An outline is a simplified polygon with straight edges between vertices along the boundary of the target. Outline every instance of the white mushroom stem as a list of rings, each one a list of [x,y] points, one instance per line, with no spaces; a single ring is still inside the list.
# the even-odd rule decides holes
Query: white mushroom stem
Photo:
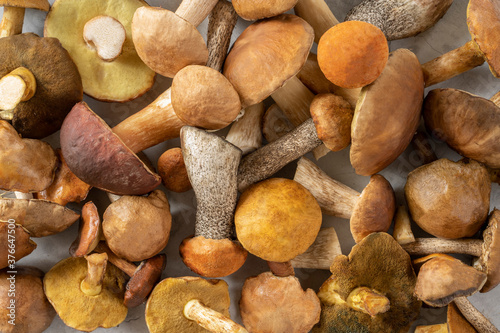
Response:
[[[126,37],[126,31],[122,24],[115,18],[105,15],[101,15],[93,18],[86,23],[83,30],[83,37],[87,45],[92,49],[96,51],[99,58],[105,61],[109,61],[110,62],[114,60],[121,54]]]
[[[261,128],[262,118],[265,108],[262,102],[246,108],[243,116],[238,120],[234,122],[226,137],[226,140],[231,143],[240,148],[245,155],[261,147],[262,143],[262,132]]]
[[[86,256],[88,269],[86,277],[81,281],[80,288],[82,292],[88,296],[95,296],[100,294],[102,290],[102,285],[105,275],[108,258],[106,253],[99,254],[93,254]]]
[[[479,333],[499,333],[500,331],[481,313],[474,307],[466,297],[460,297],[453,299],[456,305],[462,314],[474,327]]]
[[[176,11],[175,14],[189,22],[196,27],[207,17],[214,7],[217,4],[218,0],[183,0],[182,2]]]
[[[318,43],[322,35],[329,29],[335,25],[339,23],[339,22],[332,12],[327,4],[324,0],[299,0],[294,8],[296,15],[302,18],[312,26],[314,30],[315,34],[315,42]]]
[[[415,238],[413,233],[411,229],[411,224],[408,212],[405,206],[399,206],[396,213],[395,218],[395,223],[394,227],[393,236],[398,243],[402,245],[414,242]]]
[[[31,71],[24,67],[18,67],[0,79],[0,110],[6,110],[6,111],[14,109],[20,102],[29,100],[33,97],[36,91],[36,80]],[[0,118],[4,119],[9,118],[4,115]]]
[[[27,193],[15,191],[14,194],[17,199],[29,199],[27,200],[33,199],[33,194],[31,193]]]
[[[417,326],[414,332],[415,333],[448,333],[448,327],[447,322],[443,324],[429,325]]]
[[[342,254],[340,243],[336,231],[332,226],[328,228],[324,228],[320,230],[315,241],[307,250],[290,261],[294,268],[320,269],[329,270],[334,258]]]
[[[209,51],[209,58],[206,65],[207,66],[220,71],[227,55],[232,33],[237,21],[238,16],[231,3],[225,0],[219,0],[211,12],[209,16],[207,36],[207,47]]]
[[[231,320],[231,319],[212,309],[207,307],[197,300],[193,299],[186,303],[183,310],[183,313],[186,318],[195,322],[202,327],[211,332],[222,333],[249,333],[245,328]]]
[[[454,240],[435,238],[417,238],[414,242],[402,245],[403,248],[411,255],[419,256],[432,254],[435,253],[444,253],[465,254],[477,257],[481,256],[482,250],[483,240],[477,239],[458,239]]]
[[[264,136],[269,143],[275,141],[279,138],[283,136],[287,133],[293,130],[295,126],[291,123],[289,119],[286,117],[277,104],[272,104],[267,110],[264,115],[263,120],[262,128],[262,132]]]
[[[14,35],[22,33],[22,29],[24,21],[25,7],[18,7],[4,6],[3,11],[3,15],[2,20],[0,23],[0,38]]]

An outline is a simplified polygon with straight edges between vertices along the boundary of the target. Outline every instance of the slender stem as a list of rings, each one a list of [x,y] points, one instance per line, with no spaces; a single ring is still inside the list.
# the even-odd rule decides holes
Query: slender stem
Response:
[[[329,7],[324,0],[299,0],[296,5],[294,10],[297,15],[302,18],[306,21],[313,27],[315,34],[315,42],[318,43],[322,35],[329,29],[335,25],[339,23],[339,22],[331,11]]]
[[[286,262],[275,262],[267,261],[267,263],[272,273],[276,276],[281,277],[294,276],[295,274],[294,269],[290,261]]]
[[[218,0],[183,0],[178,8],[175,13],[182,18],[189,22],[196,27],[207,17],[214,7],[217,4]]]
[[[295,75],[279,89],[272,93],[272,97],[276,103],[294,126],[298,126],[311,117],[309,109],[311,103],[314,98],[314,95]]]
[[[2,21],[0,23],[0,38],[14,35],[22,33],[22,29],[24,21],[25,8],[21,7],[15,7],[5,6],[4,8]]]
[[[249,333],[246,329],[220,313],[207,307],[197,300],[193,299],[188,302],[184,307],[183,313],[186,318],[195,321],[197,324],[211,332],[222,333]]]
[[[395,217],[395,221],[393,235],[397,242],[402,245],[414,242],[415,238],[413,233],[411,229],[411,224],[408,212],[405,206],[399,206],[396,213]]]
[[[434,253],[444,253],[465,254],[479,257],[482,253],[482,249],[483,241],[478,239],[462,239],[452,240],[436,238],[417,238],[415,242],[402,245],[402,246],[409,254],[418,256],[427,255]]]
[[[95,249],[95,252],[99,253],[103,253],[107,254],[108,258],[109,263],[110,262],[125,273],[131,278],[134,274],[137,268],[134,264],[124,259],[120,258],[111,251],[105,244],[101,242],[98,245]]]
[[[233,144],[242,150],[243,156],[261,147],[262,143],[262,136],[261,123],[265,108],[262,102],[246,108],[243,116],[238,120],[234,122],[226,137],[227,141]]]
[[[108,258],[106,252],[101,254],[92,254],[86,257],[87,261],[87,265],[88,269],[86,277],[82,280],[80,285],[81,291],[85,294],[89,296],[95,296],[100,294],[102,290],[102,284],[104,279]]]
[[[209,16],[207,38],[207,46],[209,53],[208,60],[206,66],[210,67],[219,71],[221,70],[224,62],[227,55],[233,30],[237,21],[238,17],[231,3],[225,0],[219,0],[212,11]]]
[[[479,333],[499,333],[500,331],[481,313],[476,309],[466,297],[460,297],[453,299],[456,305],[464,316],[474,327]]]

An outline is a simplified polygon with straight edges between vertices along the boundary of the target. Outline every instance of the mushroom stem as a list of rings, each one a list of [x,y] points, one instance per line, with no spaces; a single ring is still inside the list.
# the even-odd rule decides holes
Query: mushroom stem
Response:
[[[130,262],[124,259],[120,258],[112,252],[106,244],[102,242],[100,242],[97,246],[94,251],[98,253],[106,254],[109,262],[110,262],[125,273],[131,278],[134,274],[137,268],[137,266]]]
[[[342,252],[339,240],[335,230],[332,226],[328,228],[324,228],[320,230],[314,242],[307,250],[290,261],[294,268],[299,268],[318,269],[329,270],[334,258],[342,254]]]
[[[101,254],[93,254],[86,256],[88,269],[86,277],[81,281],[80,288],[83,293],[89,296],[95,296],[100,294],[102,290],[102,285],[105,275],[108,258],[106,252]]]
[[[428,255],[434,253],[446,253],[465,254],[477,257],[481,256],[482,250],[483,240],[475,239],[459,239],[453,240],[437,238],[417,238],[414,242],[401,245],[410,255],[422,256],[420,255]]]
[[[465,296],[454,298],[454,303],[459,309],[462,314],[474,327],[479,333],[496,333],[500,332],[484,315],[477,310]]]
[[[232,32],[237,21],[238,17],[231,3],[225,0],[219,0],[211,12],[209,16],[207,38],[207,47],[209,51],[209,57],[206,66],[210,67],[219,71],[221,69],[227,54],[231,38]]]
[[[315,34],[315,42],[318,43],[322,35],[329,29],[335,25],[339,23],[339,22],[331,11],[329,7],[324,0],[299,0],[294,8],[296,15],[302,18],[312,26],[314,30]]]
[[[393,236],[400,245],[408,244],[409,243],[415,242],[415,238],[413,233],[411,229],[411,224],[409,216],[408,211],[405,206],[399,206],[396,213],[395,218],[395,223],[394,227]]]
[[[349,295],[347,299],[347,304],[354,309],[368,314],[372,317],[374,317],[379,314],[387,312],[390,308],[390,304],[389,299],[380,293],[366,287],[358,287],[352,291]]]
[[[36,80],[31,71],[24,67],[18,67],[0,79],[0,110],[13,110],[21,101],[26,101],[33,97],[36,91]],[[5,114],[1,119],[5,119]]]
[[[176,11],[175,14],[189,22],[196,27],[207,17],[214,7],[217,4],[218,0],[183,0]]]
[[[293,125],[276,104],[272,104],[267,110],[263,116],[262,127],[262,132],[268,143],[270,143],[285,135],[287,133],[291,131],[295,128]]]
[[[261,147],[262,143],[262,136],[261,123],[265,108],[262,102],[246,108],[243,116],[238,120],[234,122],[226,137],[226,140],[238,147],[242,150],[242,154],[245,155]]]
[[[425,88],[449,79],[483,64],[485,60],[476,43],[472,40],[462,46],[456,49],[442,55],[422,65],[422,69],[424,74]]]
[[[33,199],[33,194],[31,193],[27,193],[16,191],[14,191],[14,194],[17,199],[25,199],[30,200],[28,199]]]
[[[185,304],[183,312],[184,316],[188,319],[196,322],[197,324],[211,332],[224,333],[249,333],[246,329],[220,313],[203,305],[200,301],[193,299]]]
[[[24,21],[25,7],[19,7],[3,6],[3,15],[2,20],[0,23],[0,38],[14,35],[22,33],[22,29]]]
[[[294,268],[291,263],[290,261],[286,262],[279,262],[267,261],[267,263],[271,271],[275,276],[282,277],[293,276],[295,275]]]

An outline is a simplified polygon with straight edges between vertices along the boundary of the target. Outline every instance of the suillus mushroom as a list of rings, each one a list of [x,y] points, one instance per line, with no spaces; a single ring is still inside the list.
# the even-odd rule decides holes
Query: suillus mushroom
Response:
[[[0,2],[0,6],[3,6],[3,15],[2,19],[0,23],[0,38],[14,35],[23,33],[22,31],[24,20],[25,8],[31,8],[40,10],[45,11],[49,11],[50,7],[50,4],[48,0],[32,0],[28,1],[22,0],[4,0]]]
[[[26,266],[17,266],[14,275],[8,269],[0,270],[0,315],[3,319],[0,322],[0,331],[7,333],[40,333],[44,331],[51,325],[56,313],[44,294],[43,283],[43,279],[44,273],[38,268]],[[15,290],[14,296],[12,290]]]
[[[231,2],[232,3],[238,15],[244,19],[249,21],[256,20],[273,17],[283,13],[289,10],[294,7],[298,0],[273,0],[264,2],[256,0],[236,0]]]
[[[189,126],[184,126],[181,131],[181,146],[189,178],[196,196],[197,206],[194,237],[185,238],[179,248],[184,263],[195,273],[208,277],[220,277],[232,274],[243,265],[247,257],[247,251],[238,243],[234,239],[234,227],[233,216],[237,198],[237,170],[241,157],[241,150],[214,134]]]
[[[485,167],[473,160],[462,160],[458,162],[454,162],[447,159],[441,159],[420,167],[409,173],[405,187],[405,196],[412,219],[425,231],[436,237],[454,239],[473,236],[481,227],[488,216],[491,186],[489,175]]]
[[[148,68],[141,60],[137,54],[132,39],[131,24],[133,15],[137,8],[147,5],[145,1],[139,0],[123,0],[118,5],[108,0],[103,1],[91,0],[85,1],[57,0],[53,4],[46,18],[44,28],[44,36],[57,38],[72,57],[80,73],[85,94],[102,101],[117,102],[125,102],[140,96],[150,89],[154,82],[155,72]],[[123,49],[120,55],[102,55],[104,49],[111,49],[112,53]],[[73,15],[76,11],[80,15]]]
[[[482,333],[496,333],[500,332],[482,313],[478,311],[466,297],[458,297],[454,299],[454,303],[461,313],[467,320],[471,324],[473,325],[477,332]]]
[[[28,255],[36,249],[37,244],[30,239],[30,233],[13,219],[7,220],[0,220],[0,236],[1,240],[0,245],[0,269],[10,266],[11,267],[15,267],[15,262]]]
[[[234,122],[226,136],[226,140],[242,150],[242,155],[245,155],[261,147],[262,145],[262,118],[264,114],[265,108],[264,104],[262,102],[248,107],[244,111],[244,115]]]
[[[168,190],[179,193],[187,191],[192,188],[191,184],[189,180],[182,153],[182,149],[180,147],[176,147],[167,150],[159,157],[157,169],[162,181],[162,183]]]

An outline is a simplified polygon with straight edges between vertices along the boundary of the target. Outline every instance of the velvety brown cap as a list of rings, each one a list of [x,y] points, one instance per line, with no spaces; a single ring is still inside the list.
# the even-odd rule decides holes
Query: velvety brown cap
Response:
[[[488,279],[480,292],[487,292],[496,287],[500,282],[500,228],[499,224],[500,216],[500,212],[498,209],[494,209],[492,213],[490,214],[487,228],[483,231],[483,239],[482,254],[474,263],[474,267],[487,274]]]
[[[50,9],[50,5],[49,1],[45,0],[1,0],[0,2],[0,6],[20,7],[27,8],[39,9],[40,10],[47,11]]]
[[[163,184],[168,190],[179,193],[190,190],[192,186],[189,180],[182,153],[182,149],[180,147],[177,147],[166,150],[159,158],[157,168]]]
[[[126,291],[124,297],[124,304],[129,308],[131,308],[139,305],[146,301],[148,296],[156,284],[160,279],[163,271],[166,265],[166,254],[159,254],[141,263],[137,268],[135,272],[127,284]]]
[[[265,1],[259,0],[233,0],[232,4],[235,10],[239,16],[246,20],[257,20],[265,18],[273,17],[283,13],[289,10],[294,7],[298,0],[269,0]]]
[[[195,273],[205,277],[225,277],[237,271],[245,263],[248,253],[240,244],[229,239],[209,239],[202,236],[185,238],[179,248],[180,254],[184,263]]]
[[[0,269],[7,267],[11,262],[9,263],[9,254],[14,256],[16,261],[28,255],[36,249],[37,244],[31,240],[29,232],[19,224],[11,223],[0,219]],[[12,244],[15,240],[15,246],[14,248],[15,252],[10,253],[9,250],[12,251],[12,248],[8,246]],[[15,238],[11,238],[14,234]]]
[[[284,14],[272,18],[259,21],[254,23],[244,30],[235,42],[225,61],[223,73],[233,85],[240,96],[242,108],[259,103],[280,87],[300,70],[306,60],[314,39],[314,32],[311,26],[302,19],[294,15]]]

